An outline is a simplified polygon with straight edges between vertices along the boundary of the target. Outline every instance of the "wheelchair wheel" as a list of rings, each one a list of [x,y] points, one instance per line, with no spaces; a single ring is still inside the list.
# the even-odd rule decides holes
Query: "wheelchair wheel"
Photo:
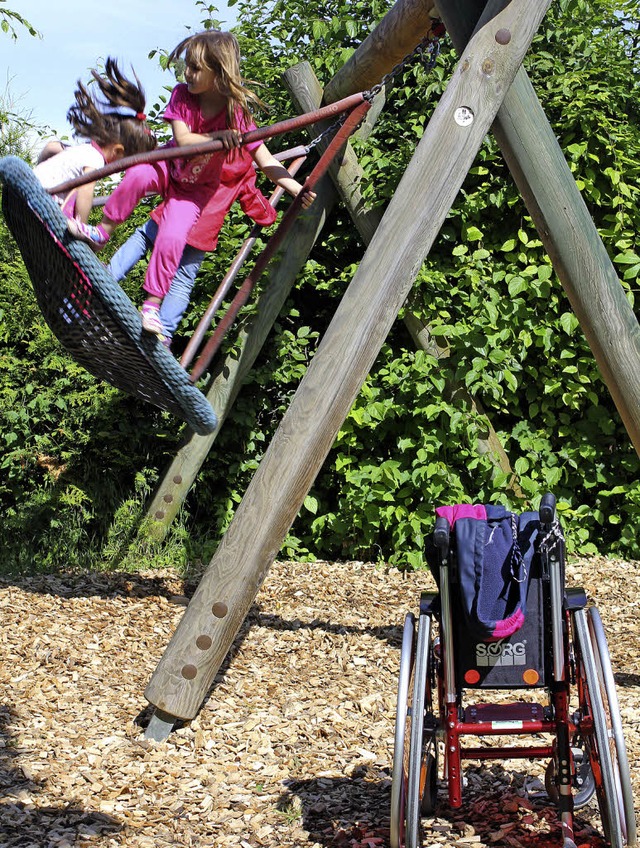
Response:
[[[437,801],[438,747],[435,726],[425,726],[422,762],[421,786],[423,787],[420,810],[422,816],[428,816],[434,813]]]
[[[390,848],[405,848],[405,813],[409,750],[409,729],[410,725],[409,702],[414,661],[415,616],[409,612],[405,618],[401,651],[395,726],[390,812]]]
[[[406,811],[406,848],[417,848],[420,844],[420,819],[424,809],[432,809],[435,804],[436,775],[435,770],[435,753],[436,749],[435,728],[436,724],[432,709],[433,653],[431,635],[431,615],[422,613],[419,617],[414,672],[414,681],[411,711],[412,715],[409,752]]]
[[[575,611],[572,615],[579,707],[579,730],[591,768],[605,836],[612,848],[637,845],[635,820],[628,762],[622,731],[617,698],[607,645],[601,620],[597,610],[591,608],[588,612],[583,609]]]
[[[621,814],[621,825],[627,846],[637,846],[637,838],[633,794],[628,759],[615,683],[606,636],[599,612],[596,607],[590,607],[588,618],[589,630],[596,658],[598,680],[604,704],[608,731],[614,764],[614,774],[616,781],[617,799]]]

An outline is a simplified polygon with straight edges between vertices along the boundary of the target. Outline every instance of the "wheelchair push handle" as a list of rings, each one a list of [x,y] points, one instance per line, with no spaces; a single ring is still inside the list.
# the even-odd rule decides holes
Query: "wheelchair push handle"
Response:
[[[447,555],[449,546],[450,528],[449,522],[445,516],[436,516],[435,527],[433,534],[433,540],[434,544],[444,558]]]
[[[541,523],[544,525],[550,526],[554,521],[556,509],[556,497],[551,493],[546,493],[542,496],[539,508],[539,515]]]

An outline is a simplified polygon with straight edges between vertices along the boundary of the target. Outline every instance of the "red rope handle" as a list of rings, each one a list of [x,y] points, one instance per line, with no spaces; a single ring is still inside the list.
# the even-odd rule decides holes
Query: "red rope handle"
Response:
[[[48,189],[50,194],[65,193],[77,187],[103,178],[122,171],[134,165],[176,158],[186,158],[219,151],[224,149],[222,141],[215,140],[181,147],[166,147],[124,158]],[[314,111],[310,112],[244,133],[241,140],[241,144],[264,140],[282,134],[293,131],[308,125],[346,112],[365,101],[365,95],[360,92]]]

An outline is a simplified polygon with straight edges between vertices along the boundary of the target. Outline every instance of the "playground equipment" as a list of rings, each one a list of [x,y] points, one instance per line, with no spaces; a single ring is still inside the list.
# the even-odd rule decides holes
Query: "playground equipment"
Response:
[[[89,248],[71,238],[67,232],[66,219],[49,194],[71,190],[89,181],[94,181],[142,162],[191,156],[223,149],[221,141],[217,140],[184,148],[165,148],[123,159],[45,191],[27,165],[19,158],[10,156],[0,160],[0,178],[4,184],[2,202],[5,219],[20,248],[42,312],[53,332],[70,354],[91,373],[136,396],[184,418],[196,433],[204,435],[216,429],[218,419],[208,401],[193,384],[202,376],[235,314],[227,313],[188,376],[163,346],[142,331],[140,316],[119,286]],[[335,156],[370,108],[370,102],[362,92],[310,114],[244,133],[243,143],[265,139],[309,124],[319,118],[346,114],[322,156],[305,181],[306,187],[313,190]],[[240,291],[236,314],[303,207],[299,195],[292,203]]]
[[[437,802],[439,761],[442,756],[449,805],[455,808],[462,806],[464,760],[541,759],[548,762],[545,775],[546,789],[559,814],[564,848],[575,848],[573,813],[596,794],[606,839],[613,848],[637,845],[636,824],[628,761],[608,649],[600,615],[580,588],[565,588],[564,538],[555,512],[555,497],[544,494],[538,511],[517,516],[498,506],[462,505],[438,508],[430,563],[439,591],[422,593],[417,620],[410,612],[404,622],[396,714],[390,821],[391,848],[417,848],[420,844],[421,818],[433,813]],[[504,744],[503,737],[535,737],[531,744]],[[471,702],[498,689],[501,702]],[[465,744],[470,737],[497,740],[498,744]]]
[[[194,718],[269,568],[408,293],[488,130],[493,126],[505,150],[506,157],[597,358],[635,447],[640,451],[640,330],[556,141],[519,65],[549,5],[548,0],[488,2],[480,20],[477,3],[443,0],[437,8],[456,44],[461,46],[469,39],[446,91],[431,118],[413,158],[371,240],[364,257],[238,509],[144,693],[155,709],[147,734],[164,739],[177,719]],[[381,31],[391,40],[418,42],[426,24],[419,31],[415,21],[424,19],[424,3],[398,3],[364,49],[368,62],[357,51],[335,88],[342,94],[374,68],[376,81],[389,68],[374,61],[377,55],[386,63],[393,52],[375,46]],[[615,330],[603,326],[601,319],[604,303]]]
[[[51,196],[44,190],[28,165],[17,157],[0,159],[0,177],[3,183],[2,206],[5,219],[22,253],[41,311],[55,335],[74,358],[90,372],[114,385],[188,421],[197,433],[207,433],[216,428],[217,418],[211,406],[166,348],[155,338],[143,332],[139,314],[124,293],[88,246],[69,238],[65,218]]]
[[[438,12],[462,57],[383,218],[371,227],[367,252],[270,446],[144,694],[155,708],[148,735],[164,739],[177,719],[194,718],[250,606],[387,335],[490,127],[494,132],[582,326],[634,445],[640,450],[640,329],[554,136],[520,63],[551,0],[490,0],[484,10],[473,0],[439,0]],[[373,85],[419,42],[429,27],[433,5],[415,0],[400,0],[326,89],[327,104]],[[315,219],[304,246],[312,245],[328,195],[307,217]],[[181,474],[173,474],[176,485],[185,490]],[[225,404],[235,391],[226,393]]]

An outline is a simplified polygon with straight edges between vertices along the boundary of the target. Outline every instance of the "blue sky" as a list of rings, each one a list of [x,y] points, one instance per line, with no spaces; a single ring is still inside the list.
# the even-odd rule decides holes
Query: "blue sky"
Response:
[[[77,78],[88,81],[90,68],[100,64],[108,54],[118,59],[121,68],[126,75],[132,64],[145,89],[148,104],[152,104],[164,86],[172,86],[175,81],[173,75],[160,69],[156,58],[148,60],[148,53],[155,48],[172,49],[188,32],[200,30],[202,15],[196,3],[183,0],[107,0],[98,3],[92,0],[9,0],[7,6],[24,16],[42,34],[42,38],[33,38],[23,27],[17,27],[18,37],[16,43],[7,35],[0,33],[0,97],[8,90],[19,114],[32,113],[32,120],[39,125],[50,125],[59,135],[70,135],[70,128],[66,121],[66,113],[72,102]],[[220,1],[218,17],[224,28],[234,25],[233,11],[227,11],[225,3]]]

